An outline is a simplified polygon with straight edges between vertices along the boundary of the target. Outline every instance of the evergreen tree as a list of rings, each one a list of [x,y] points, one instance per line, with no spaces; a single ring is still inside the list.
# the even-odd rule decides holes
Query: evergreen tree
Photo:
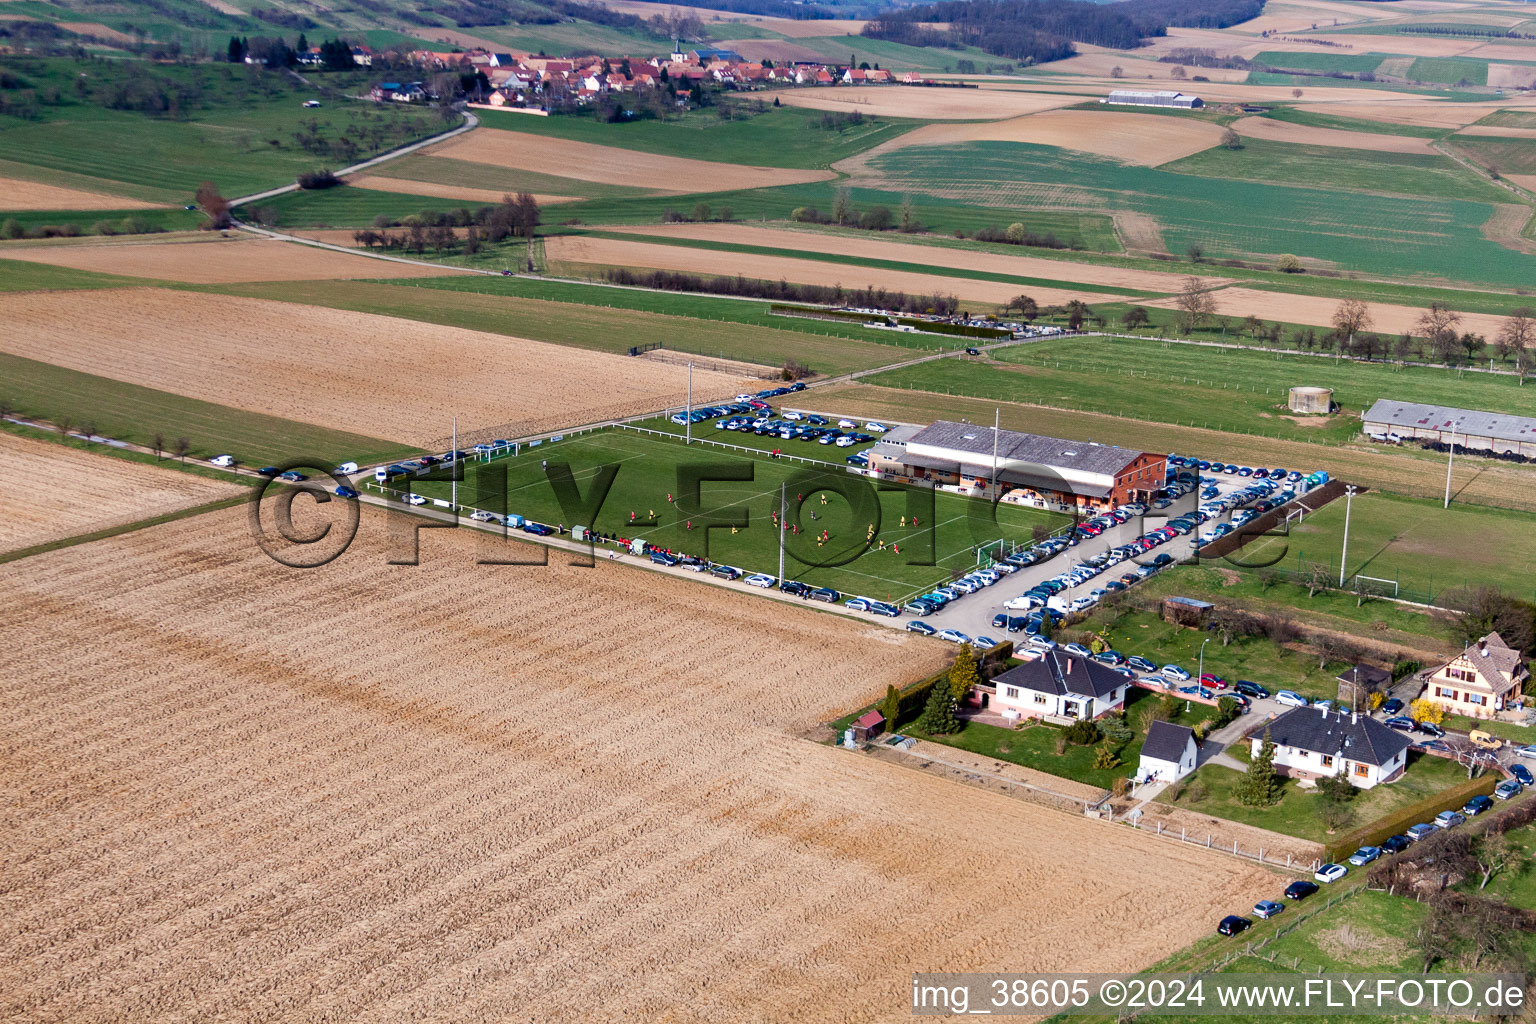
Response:
[[[942,735],[958,731],[959,726],[953,715],[953,701],[948,687],[940,681],[931,687],[928,700],[917,724],[919,730],[932,735]]]
[[[887,730],[894,730],[900,711],[900,693],[894,685],[888,685],[886,693],[878,708],[885,720]]]
[[[1266,728],[1259,754],[1251,761],[1240,789],[1239,798],[1244,805],[1260,807],[1273,805],[1279,798],[1279,781],[1273,766],[1275,750],[1270,731]]]
[[[950,694],[954,701],[959,702],[981,681],[977,666],[976,655],[970,644],[966,643],[961,645],[955,661],[948,674],[947,680]]]
[[[306,53],[309,49],[309,44],[305,34],[301,32],[296,43],[295,49],[300,53]]]
[[[239,63],[243,62],[245,55],[245,47],[241,40],[237,37],[231,36],[229,40],[227,51],[227,61],[230,63]]]

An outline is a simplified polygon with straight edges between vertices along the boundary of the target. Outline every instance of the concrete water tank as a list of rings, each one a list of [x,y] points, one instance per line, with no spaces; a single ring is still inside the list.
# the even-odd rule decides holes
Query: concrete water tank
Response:
[[[1291,411],[1303,414],[1326,414],[1332,412],[1333,390],[1329,388],[1301,386],[1291,388],[1289,392],[1289,407]]]

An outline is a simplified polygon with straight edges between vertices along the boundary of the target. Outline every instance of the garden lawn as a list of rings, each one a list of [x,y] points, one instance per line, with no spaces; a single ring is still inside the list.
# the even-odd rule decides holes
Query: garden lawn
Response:
[[[1281,778],[1281,800],[1271,807],[1249,807],[1238,799],[1245,774],[1221,765],[1208,763],[1178,786],[1164,793],[1163,803],[1325,844],[1338,837],[1329,835],[1319,820],[1317,793],[1301,789],[1294,780]],[[1409,751],[1406,774],[1398,781],[1358,792],[1351,804],[1355,814],[1355,823],[1338,834],[1362,827],[1401,808],[1466,780],[1465,770],[1452,760]],[[1245,762],[1250,761],[1246,743],[1229,748],[1227,752]]]

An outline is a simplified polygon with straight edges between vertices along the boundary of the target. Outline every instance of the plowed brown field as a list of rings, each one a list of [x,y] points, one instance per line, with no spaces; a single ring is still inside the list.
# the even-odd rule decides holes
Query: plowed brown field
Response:
[[[349,186],[365,189],[442,198],[460,199],[480,203],[498,203],[507,195],[506,191],[450,185],[377,175],[362,175],[346,179]],[[555,204],[571,201],[573,197],[542,194],[534,194],[534,198],[541,204]]]
[[[94,532],[241,493],[242,487],[184,473],[103,456],[60,445],[0,432],[0,504],[0,553]]]
[[[1293,323],[1329,325],[1340,299],[1273,292],[1235,287],[1215,291],[1216,312],[1225,315],[1245,316],[1251,313],[1259,317]],[[1424,308],[1372,302],[1367,304],[1373,317],[1372,330],[1392,334],[1418,331],[1417,322],[1424,312]],[[1490,338],[1495,337],[1505,321],[1504,317],[1488,314],[1462,313],[1459,330],[1481,333]],[[1172,308],[1174,300],[1149,300],[1146,305]]]
[[[1435,153],[1429,139],[1323,128],[1259,117],[1243,117],[1230,126],[1239,134],[1249,137],[1296,144],[1325,146],[1368,151],[1400,153]]]
[[[832,111],[859,111],[867,115],[902,117],[937,120],[996,120],[1067,106],[1082,101],[1079,96],[1017,90],[924,88],[892,85],[825,88],[802,88],[783,90],[777,95],[783,104]]]
[[[1001,305],[1026,290],[1040,304],[1059,304],[1083,295],[1066,287],[1059,289],[833,263],[795,258],[688,248],[674,245],[594,237],[565,236],[546,239],[546,255],[552,261],[589,266],[622,266],[693,272],[708,275],[741,275],[751,278],[843,286],[847,288],[879,287],[915,294],[952,294],[962,298]],[[1098,301],[1109,301],[1105,296],[1095,296]]]
[[[687,380],[682,370],[628,358],[499,335],[368,314],[266,300],[144,289],[0,294],[1,351],[203,400],[376,437],[425,444],[446,435],[455,415],[462,430],[510,436],[682,404]],[[702,402],[739,392],[742,382],[734,376],[694,371],[694,397]]]
[[[207,239],[195,238],[166,241],[124,241],[83,244],[5,247],[4,258],[149,279],[205,284],[286,280],[314,280],[443,276],[446,271],[440,268],[366,258],[305,245],[265,239]]]
[[[747,224],[675,224],[608,228],[612,231],[658,236],[682,237],[764,247],[776,247],[802,252],[836,253],[898,262],[931,264],[940,273],[945,267],[1019,276],[1062,280],[1064,288],[1078,282],[1154,291],[1179,291],[1189,275],[1122,268],[885,240],[879,237],[857,236],[758,227]],[[1220,283],[1226,278],[1201,278],[1208,283]]]
[[[12,178],[0,177],[0,208],[9,211],[38,210],[120,210],[153,208],[155,204],[106,194]]]
[[[429,151],[432,155],[609,184],[651,188],[669,194],[734,190],[822,181],[834,176],[831,171],[756,167],[657,154],[505,130],[483,129],[460,136]]]
[[[588,569],[477,566],[469,537],[429,530],[418,567],[387,566],[379,515],[369,512],[354,548],[325,568],[298,573],[264,560],[233,510],[31,559],[8,568],[0,636],[8,651],[0,812],[0,1018],[41,1020],[867,1021],[911,1019],[911,973],[920,970],[1106,970],[1142,967],[1210,931],[1212,920],[1275,890],[1279,877],[1243,863],[792,737],[814,721],[940,665],[950,650],[890,630],[603,563]]]

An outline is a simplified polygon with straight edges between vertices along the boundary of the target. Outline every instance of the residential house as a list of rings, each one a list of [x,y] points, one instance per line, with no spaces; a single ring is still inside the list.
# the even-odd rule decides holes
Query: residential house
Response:
[[[854,85],[861,85],[866,84],[868,72],[857,68],[849,68],[843,72],[841,81],[845,84]]]
[[[1198,760],[1198,748],[1192,728],[1163,721],[1154,721],[1151,725],[1140,753],[1136,779],[1142,781],[1175,782],[1194,771]]]
[[[866,82],[869,84],[891,84],[893,81],[892,73],[887,70],[877,68],[866,73]]]
[[[402,102],[421,102],[428,98],[421,82],[402,83],[398,82],[382,82],[370,88],[369,98],[377,102],[387,101]]]
[[[1326,707],[1292,708],[1278,716],[1266,728],[1275,746],[1274,765],[1278,773],[1294,778],[1307,779],[1341,775],[1357,788],[1366,789],[1398,779],[1405,769],[1409,739],[1370,716],[1349,712],[1332,712]],[[1264,742],[1264,729],[1251,736],[1252,756],[1258,756]]]
[[[1509,706],[1521,693],[1530,676],[1529,668],[1521,653],[1509,647],[1496,631],[1477,641],[1455,658],[1430,673],[1423,697],[1441,704],[1449,711],[1473,717],[1487,718]]]
[[[373,55],[370,47],[358,45],[352,47],[352,54],[355,65],[371,66]]]
[[[992,680],[997,692],[990,706],[1005,715],[1012,711],[1023,717],[1093,719],[1107,713],[1123,709],[1129,680],[1117,671],[1087,658],[1055,650],[1046,652],[1037,660],[1023,663],[1000,674]]]

